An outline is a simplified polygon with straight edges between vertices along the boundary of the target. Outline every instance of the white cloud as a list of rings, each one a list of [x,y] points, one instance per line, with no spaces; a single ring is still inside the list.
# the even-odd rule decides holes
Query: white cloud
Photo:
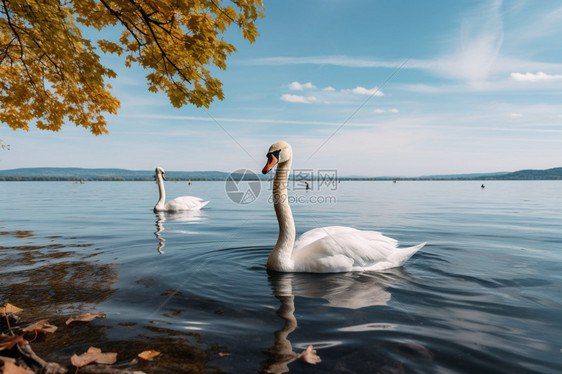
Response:
[[[503,29],[480,34],[472,39],[459,41],[457,37],[452,43],[464,45],[454,52],[449,53],[430,59],[413,59],[389,61],[339,56],[283,57],[276,57],[254,60],[247,64],[265,66],[298,65],[302,64],[339,66],[353,68],[387,68],[397,70],[409,69],[425,71],[439,77],[443,77],[461,81],[455,85],[441,86],[434,86],[418,84],[402,85],[402,88],[411,91],[429,93],[472,91],[514,89],[515,87],[506,86],[508,81],[515,83],[516,79],[489,80],[489,76],[498,77],[508,75],[515,71],[562,71],[562,63],[543,62],[509,57],[499,54],[499,50],[503,42]],[[326,87],[323,91],[334,91],[333,87]],[[471,85],[465,85],[461,82],[467,82]],[[342,90],[342,92],[349,92],[349,90]]]
[[[519,118],[523,117],[523,114],[519,113],[511,113],[510,112],[509,117],[514,118]]]
[[[271,57],[258,59],[246,62],[247,65],[270,66],[299,65],[305,64],[318,65],[327,65],[362,68],[374,68],[378,67],[389,68],[397,68],[400,64],[399,62],[391,61],[385,61],[374,59],[355,58],[344,56],[310,56],[306,57]]]
[[[516,32],[511,41],[516,43],[517,46],[527,43],[532,43],[536,45],[536,40],[555,35],[559,33],[561,21],[562,21],[562,7],[559,7],[556,3],[553,9],[549,5],[545,4],[546,6],[538,8],[534,7],[533,12],[528,12],[524,18],[524,21],[517,25]],[[524,1],[519,4],[524,6]],[[521,10],[517,10],[519,13]]]
[[[335,91],[335,88],[331,86],[329,86],[325,88],[324,87],[323,91],[331,92]]]
[[[291,90],[302,91],[306,89],[310,89],[317,88],[310,82],[309,82],[302,84],[296,81],[293,82],[289,84],[289,89]]]
[[[312,96],[305,97],[305,96],[287,94],[283,94],[280,99],[287,102],[296,103],[302,103],[309,104],[314,102],[317,100],[316,97]]]
[[[497,115],[498,104],[494,104],[484,108],[496,111],[492,115],[472,114],[463,116],[463,120],[453,126],[446,124],[452,122],[451,118],[459,116],[455,113],[441,113],[423,116],[398,117],[383,123],[391,127],[398,127],[406,129],[419,128],[454,129],[492,131],[498,131],[514,133],[543,133],[562,134],[562,128],[536,127],[534,121],[530,122],[527,127],[505,127],[503,120],[506,114]],[[254,124],[264,125],[293,124],[318,126],[335,127],[341,126],[341,121],[314,121],[275,119],[267,118],[231,117],[187,116],[152,114],[123,115],[123,118],[134,119],[151,119],[148,123],[152,123],[160,126],[156,120],[165,120],[167,124],[176,121],[183,126],[187,121],[228,123],[237,124],[252,124],[249,128],[253,128]],[[525,113],[530,112],[534,114],[539,113],[545,114],[549,117],[561,117],[562,105],[541,105],[537,106],[525,106]],[[374,123],[367,121],[353,121],[353,126],[372,128]],[[475,122],[501,121],[494,126],[474,126]],[[189,135],[196,135],[207,136],[207,130],[199,130],[195,132],[190,132]],[[504,110],[512,106],[501,106],[502,113],[510,113]],[[128,130],[120,133],[132,134],[137,132]],[[154,134],[162,134],[157,131],[160,127],[155,127]],[[130,126],[132,130],[137,122],[131,122]],[[515,112],[510,112],[520,117],[524,115]],[[182,126],[180,131],[185,131]],[[70,127],[68,131],[75,128]]]
[[[349,92],[360,95],[380,96],[384,96],[383,92],[377,87],[374,87],[370,89],[368,89],[364,87],[359,86],[350,90],[348,89],[344,89],[341,91],[347,93]]]
[[[377,108],[373,110],[373,113],[377,113],[377,114],[389,112],[387,113],[398,113],[399,111],[398,109],[394,108],[392,108],[388,110],[383,109],[379,108]]]
[[[539,72],[535,74],[528,72],[524,74],[520,73],[511,73],[510,78],[517,81],[534,82],[545,82],[557,80],[562,80],[562,75],[550,75],[543,72]]]
[[[486,1],[470,11],[464,13],[458,21],[460,26],[458,32],[453,32],[446,40],[449,48],[433,58],[427,59],[384,60],[375,58],[357,58],[345,56],[272,57],[253,61],[257,65],[282,65],[305,64],[328,65],[358,68],[382,68],[398,70],[411,69],[427,71],[438,77],[442,77],[471,84],[484,83],[515,71],[532,71],[560,69],[562,64],[534,61],[517,58],[511,58],[501,52],[513,44],[514,37],[510,34],[504,37],[504,17],[510,20],[505,10],[506,6],[501,0]],[[550,17],[548,22],[550,33],[553,25],[559,25],[558,20],[562,18],[562,8],[539,13],[544,16]],[[504,45],[504,39],[509,41],[508,46]],[[507,30],[512,33],[511,28]]]
[[[452,53],[448,53],[437,60],[433,66],[424,66],[437,75],[468,82],[479,82],[486,81],[489,75],[497,64],[497,60],[504,40],[503,20],[501,10],[502,1],[495,0],[487,2],[468,13],[460,20],[460,35],[454,35],[451,44],[455,49]]]

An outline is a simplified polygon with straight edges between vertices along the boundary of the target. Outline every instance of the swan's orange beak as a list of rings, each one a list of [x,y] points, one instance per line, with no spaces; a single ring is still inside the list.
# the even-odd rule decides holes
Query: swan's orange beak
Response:
[[[166,174],[162,173],[162,177],[165,181],[166,180],[165,175]]]
[[[263,174],[267,174],[278,162],[278,158],[272,153],[268,153],[267,158],[268,156],[268,158],[267,162],[262,171]]]

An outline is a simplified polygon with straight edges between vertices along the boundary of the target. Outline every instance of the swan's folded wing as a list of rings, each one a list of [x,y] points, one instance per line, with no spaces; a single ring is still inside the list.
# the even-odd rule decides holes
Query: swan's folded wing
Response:
[[[293,253],[294,253],[314,242],[327,236],[333,236],[337,235],[341,233],[350,232],[355,232],[360,231],[354,228],[341,226],[328,226],[326,227],[322,227],[310,230],[304,233],[295,241]]]
[[[294,252],[292,258],[296,264],[301,264],[306,271],[323,272],[330,268],[333,271],[350,271],[356,268],[367,268],[376,263],[383,262],[387,262],[392,253],[397,250],[397,241],[391,238],[385,236],[378,232],[370,231],[349,230],[341,232],[333,232],[314,241]]]
[[[170,201],[166,204],[165,209],[169,211],[177,211],[188,210],[199,209],[205,206],[209,202],[204,200],[200,198],[191,196],[183,196],[177,198]]]

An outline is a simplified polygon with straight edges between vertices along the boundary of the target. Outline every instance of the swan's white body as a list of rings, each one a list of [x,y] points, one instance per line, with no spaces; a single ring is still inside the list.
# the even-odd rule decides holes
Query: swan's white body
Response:
[[[159,189],[159,199],[154,208],[154,212],[175,212],[193,210],[197,210],[202,208],[210,202],[208,201],[204,201],[200,198],[191,196],[184,196],[176,198],[166,203],[165,202],[166,195],[164,186],[165,172],[161,167],[157,167],[155,171]]]
[[[295,241],[296,232],[292,213],[288,202],[287,189],[287,183],[292,161],[292,150],[289,144],[282,142],[277,142],[271,146],[268,155],[268,162],[262,173],[267,173],[277,164],[273,187],[273,202],[279,226],[279,234],[277,242],[267,261],[267,269],[283,272],[297,272],[330,273],[356,271],[379,271],[403,265],[413,254],[425,245],[424,243],[408,248],[397,248],[397,241],[374,231],[363,231],[348,227],[336,226],[323,227],[311,230],[301,235],[299,239]]]

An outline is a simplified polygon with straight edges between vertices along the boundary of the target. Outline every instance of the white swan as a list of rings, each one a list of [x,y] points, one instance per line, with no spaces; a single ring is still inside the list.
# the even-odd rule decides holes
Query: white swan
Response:
[[[159,190],[159,194],[160,196],[158,201],[154,208],[154,212],[174,212],[190,210],[196,210],[200,209],[209,203],[209,201],[204,201],[200,198],[191,196],[184,196],[176,198],[166,203],[165,202],[166,195],[164,186],[165,172],[162,167],[158,167],[155,169]]]
[[[279,234],[277,242],[267,261],[267,269],[282,272],[297,272],[330,273],[354,271],[379,271],[403,265],[416,251],[423,247],[426,243],[407,248],[397,248],[397,241],[374,231],[361,231],[350,227],[332,226],[319,228],[308,231],[295,241],[295,226],[287,195],[287,183],[292,161],[292,148],[288,143],[281,141],[273,144],[267,153],[268,161],[262,171],[265,175],[277,164],[273,187],[273,202],[279,226]]]

